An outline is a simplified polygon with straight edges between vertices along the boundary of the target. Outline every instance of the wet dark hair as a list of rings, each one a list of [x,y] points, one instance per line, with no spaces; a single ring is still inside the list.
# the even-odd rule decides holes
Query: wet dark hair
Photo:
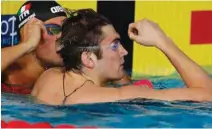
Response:
[[[65,19],[62,25],[62,35],[60,39],[59,45],[61,49],[57,52],[59,53],[63,60],[65,71],[73,70],[72,71],[81,73],[80,71],[82,67],[81,56],[83,52],[89,52],[93,53],[97,56],[98,60],[102,58],[102,55],[99,44],[102,40],[103,38],[103,34],[101,29],[103,26],[111,24],[111,23],[108,19],[91,9],[82,9],[74,11],[69,11],[69,18]]]

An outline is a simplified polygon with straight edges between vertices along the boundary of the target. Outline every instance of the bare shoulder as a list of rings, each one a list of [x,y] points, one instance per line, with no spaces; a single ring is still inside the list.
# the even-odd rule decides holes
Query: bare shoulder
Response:
[[[63,96],[62,88],[62,80],[63,74],[60,68],[51,68],[47,70],[39,77],[35,84],[32,92],[31,95],[34,96],[39,100],[46,102],[48,102],[48,104],[58,104],[62,100],[61,96]]]
[[[60,69],[61,68],[51,68],[47,70],[39,77],[34,86],[32,94],[34,94],[36,90],[36,94],[38,92],[41,92],[47,89],[50,89],[58,87],[58,84],[60,84],[62,77],[62,73]]]
[[[62,73],[60,68],[51,68],[47,70],[46,70],[38,79],[35,85],[35,86],[39,84],[43,85],[46,84],[44,85],[55,83],[62,78],[62,74],[64,73]]]

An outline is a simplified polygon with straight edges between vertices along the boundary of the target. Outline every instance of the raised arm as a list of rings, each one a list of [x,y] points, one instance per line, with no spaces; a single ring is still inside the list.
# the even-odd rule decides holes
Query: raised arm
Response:
[[[212,81],[208,74],[196,63],[183,53],[173,42],[173,41],[170,40],[169,42],[168,40],[166,45],[157,46],[167,57],[176,69],[186,84],[186,86],[190,88],[195,87],[203,87],[207,88],[208,87],[212,88]]]
[[[42,34],[46,34],[46,30],[42,22],[34,18],[33,18],[25,25],[24,26],[23,31],[22,42],[21,42],[17,45],[16,46],[8,47],[1,49],[2,58],[1,65],[1,71],[3,72],[5,69],[19,58],[28,53],[32,52],[37,46],[40,40],[41,36],[41,31],[45,32]]]
[[[157,24],[151,21],[147,20],[143,20],[135,23],[130,24],[128,33],[129,33],[130,38],[134,40],[138,43],[145,46],[154,46],[161,50],[167,57],[176,69],[186,84],[187,88],[212,88],[212,80],[206,72],[192,60],[181,51],[173,42],[170,38],[166,36]]]

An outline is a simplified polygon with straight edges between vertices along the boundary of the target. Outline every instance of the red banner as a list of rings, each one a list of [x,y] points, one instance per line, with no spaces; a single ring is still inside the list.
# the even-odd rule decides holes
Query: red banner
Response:
[[[212,11],[193,11],[191,17],[191,35],[190,40],[191,38],[190,43],[193,44],[212,44]]]

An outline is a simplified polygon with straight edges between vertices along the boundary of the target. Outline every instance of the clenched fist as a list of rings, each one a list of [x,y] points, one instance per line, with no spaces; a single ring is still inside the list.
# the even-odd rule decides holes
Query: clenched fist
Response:
[[[161,45],[164,45],[169,39],[166,35],[157,24],[149,20],[145,19],[144,20],[138,21],[134,23],[129,24],[128,33],[128,34],[130,38],[131,39],[142,45],[147,46],[155,46],[157,47]]]

